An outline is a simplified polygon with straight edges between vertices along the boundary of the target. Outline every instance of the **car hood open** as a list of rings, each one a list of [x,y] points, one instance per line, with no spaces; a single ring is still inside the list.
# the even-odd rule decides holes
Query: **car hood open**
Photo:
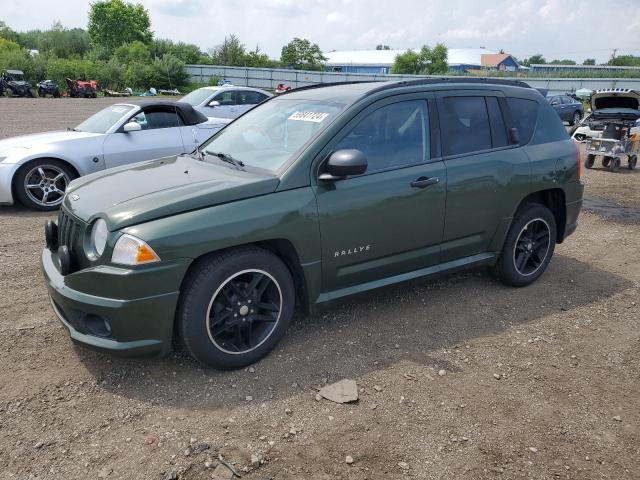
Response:
[[[106,219],[110,231],[163,217],[273,192],[279,184],[278,177],[264,173],[241,170],[207,161],[201,161],[189,156],[176,156],[144,162],[129,166],[111,169],[79,178],[69,185],[63,204],[65,209],[83,221],[90,222],[99,217]]]
[[[594,93],[591,98],[591,104],[592,110],[596,110],[612,108],[636,109],[640,108],[640,92],[635,90],[625,89],[609,89],[607,90],[599,90]]]

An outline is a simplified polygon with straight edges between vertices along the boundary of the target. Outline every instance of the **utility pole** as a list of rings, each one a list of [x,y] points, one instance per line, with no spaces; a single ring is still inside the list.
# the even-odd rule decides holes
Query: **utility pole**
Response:
[[[610,60],[614,60],[616,58],[617,48],[614,48],[611,55]]]

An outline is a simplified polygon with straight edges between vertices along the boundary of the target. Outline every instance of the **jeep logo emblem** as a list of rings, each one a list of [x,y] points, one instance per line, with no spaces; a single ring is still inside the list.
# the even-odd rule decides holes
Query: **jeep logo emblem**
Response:
[[[369,245],[363,245],[361,246],[357,246],[353,248],[350,248],[346,250],[335,251],[334,254],[334,258],[338,258],[338,257],[356,254],[362,253],[370,251],[371,246]]]

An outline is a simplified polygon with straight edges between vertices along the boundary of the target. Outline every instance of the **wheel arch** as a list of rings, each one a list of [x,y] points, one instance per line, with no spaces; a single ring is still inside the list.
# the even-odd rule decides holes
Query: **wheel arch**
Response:
[[[270,239],[236,245],[218,250],[214,250],[203,254],[193,260],[189,266],[185,274],[180,287],[181,296],[182,295],[184,283],[194,269],[204,262],[219,254],[247,247],[257,247],[272,253],[282,260],[290,271],[294,283],[297,305],[304,311],[309,311],[309,302],[307,294],[307,284],[297,250],[290,240],[283,238]]]
[[[70,168],[74,175],[74,178],[78,178],[80,174],[76,166],[72,163],[62,158],[54,156],[42,156],[29,159],[20,164],[13,174],[11,178],[11,189],[12,197],[16,200],[16,179],[19,173],[27,168],[34,163],[40,161],[54,160],[61,163]]]
[[[522,199],[514,214],[514,218],[520,210],[530,204],[535,203],[541,204],[548,208],[553,214],[556,224],[557,237],[556,240],[557,243],[562,243],[565,237],[566,221],[566,196],[564,191],[560,188],[552,188],[533,192]]]

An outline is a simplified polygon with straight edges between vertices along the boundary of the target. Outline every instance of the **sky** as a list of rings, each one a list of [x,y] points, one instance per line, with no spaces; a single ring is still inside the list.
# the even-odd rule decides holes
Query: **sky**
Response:
[[[450,48],[483,47],[497,51],[501,49],[521,59],[540,52],[547,60],[568,58],[581,62],[586,58],[595,58],[599,62],[607,61],[615,48],[618,54],[640,54],[640,0],[444,0],[259,0],[146,0],[142,2],[149,12],[155,37],[198,44],[203,51],[220,44],[226,35],[235,33],[250,50],[257,45],[272,58],[279,58],[282,46],[295,37],[304,37],[319,45],[323,51],[373,49],[378,44],[384,44],[396,49],[416,48],[441,42]],[[58,19],[66,26],[86,28],[89,6],[87,0],[68,0],[52,2],[48,0],[3,1],[0,18],[15,30],[45,29]]]

